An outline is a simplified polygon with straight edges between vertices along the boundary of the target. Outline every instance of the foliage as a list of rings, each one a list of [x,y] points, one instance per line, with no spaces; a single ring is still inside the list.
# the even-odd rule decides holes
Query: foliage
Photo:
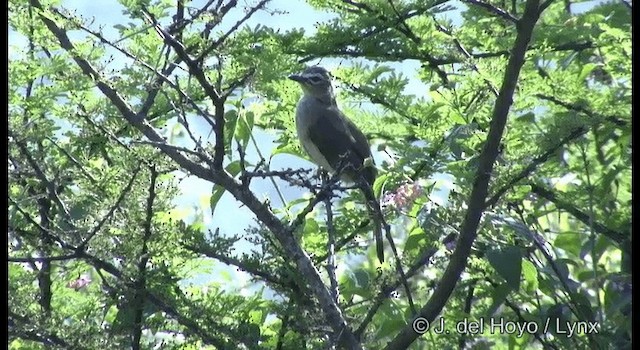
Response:
[[[552,1],[450,1],[307,0],[316,12],[333,14],[311,31],[268,24],[250,25],[249,19],[259,14],[276,18],[286,12],[265,0],[250,2],[244,7],[234,0],[205,2],[120,1],[125,19],[105,29],[59,2],[44,0],[10,0],[9,31],[25,45],[12,46],[9,65],[8,175],[9,347],[13,349],[67,348],[272,349],[369,348],[631,348],[631,156],[631,4],[624,1],[598,2],[576,12],[577,3]],[[370,137],[377,151],[379,177],[373,189],[383,201],[398,255],[379,265],[361,195],[303,169],[275,169],[271,161],[290,155],[305,158],[297,143],[293,115],[300,91],[285,76],[317,62],[332,67],[341,108]],[[179,200],[181,186],[198,178],[211,186],[193,208]],[[433,329],[420,336],[412,328],[418,315],[436,326],[442,316],[447,333]],[[250,217],[221,217],[226,202],[246,209]],[[497,332],[490,324],[499,320],[528,331]],[[255,222],[242,233],[227,229],[229,221]],[[461,327],[483,322],[485,329],[460,333]],[[266,200],[256,187],[258,183],[275,195]],[[268,133],[276,140],[272,148],[258,136]],[[582,325],[582,331],[569,335],[569,325]],[[302,187],[293,199],[282,194]]]

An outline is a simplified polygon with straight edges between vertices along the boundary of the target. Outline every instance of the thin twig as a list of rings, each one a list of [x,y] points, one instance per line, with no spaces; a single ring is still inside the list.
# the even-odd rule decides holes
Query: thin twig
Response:
[[[518,19],[513,16],[505,10],[497,7],[487,2],[482,1],[478,0],[463,0],[463,1],[477,6],[482,8],[495,15],[505,20],[514,24],[518,22]]]
[[[619,231],[614,230],[593,219],[593,213],[588,214],[571,203],[560,198],[552,191],[536,183],[529,183],[532,193],[533,193],[541,197],[554,204],[557,209],[565,211],[586,225],[591,227],[596,232],[603,235],[617,243],[618,247],[623,250],[630,252],[631,248],[629,241],[629,235]]]
[[[79,246],[79,249],[84,250],[84,249],[92,238],[98,233],[103,226],[111,217],[117,209],[121,209],[121,204],[127,194],[131,191],[133,184],[137,178],[137,175],[140,170],[139,165],[132,173],[129,181],[125,187],[121,192],[113,206],[109,210],[106,215],[102,218],[90,232]]]
[[[418,259],[411,265],[404,278],[401,276],[397,276],[393,282],[388,284],[384,283],[382,284],[378,293],[374,298],[367,313],[354,333],[359,338],[360,338],[385,300],[387,300],[388,296],[402,284],[404,280],[411,278],[421,270],[421,268],[426,266],[432,257],[438,250],[434,248],[430,248],[425,250],[420,254]]]
[[[40,262],[40,263],[44,262],[61,261],[70,260],[78,258],[78,254],[72,254],[58,256],[38,257],[8,257],[7,260],[8,262],[23,263]]]
[[[73,22],[86,32],[97,38],[97,39],[115,49],[127,57],[138,63],[157,76],[158,80],[167,84],[171,87],[183,98],[213,127],[215,124],[211,121],[210,114],[204,110],[180,88],[167,77],[164,73],[170,73],[173,69],[168,69],[163,72],[159,72],[149,64],[108,40],[98,33],[86,27],[61,13],[61,12],[54,10],[54,13],[56,13],[66,20]],[[151,90],[150,95],[138,113],[138,118],[143,120],[150,108],[152,100],[151,95],[160,87],[156,86],[156,88]]]
[[[98,185],[97,180],[74,158],[65,148],[61,146],[51,138],[49,137],[44,137],[51,143],[67,157],[86,177],[90,180],[93,185]]]
[[[202,60],[214,50],[224,43],[224,41],[244,23],[256,12],[264,7],[270,0],[262,0],[255,5],[239,20],[226,32],[222,35],[208,47],[204,49],[197,59],[198,61]]]
[[[327,196],[324,201],[325,211],[326,211],[327,241],[327,250],[328,258],[326,262],[326,268],[330,283],[330,291],[336,302],[338,302],[339,292],[339,288],[336,273],[336,235],[335,228],[333,224],[333,214],[331,200],[331,196]],[[325,173],[323,177],[323,183],[329,181],[328,177]]]
[[[473,61],[473,57],[464,47],[460,41],[454,36],[452,32],[443,26],[437,21],[435,17],[432,17],[435,23],[438,30],[452,37],[454,43],[460,52],[467,58],[468,62],[472,69],[480,75],[487,86],[496,98],[498,95],[498,91],[491,81],[489,80],[481,74],[477,66]]]
[[[563,107],[566,109],[582,113],[592,118],[603,119],[616,125],[620,127],[624,127],[628,125],[628,122],[622,118],[618,116],[612,115],[607,116],[599,114],[589,110],[586,108],[577,104],[568,102],[562,101],[557,98],[553,96],[541,94],[536,94],[535,96],[541,99],[551,102],[555,104]]]
[[[589,130],[583,127],[580,127],[575,129],[561,140],[555,145],[536,157],[523,169],[516,175],[509,180],[508,183],[502,186],[486,201],[485,206],[487,208],[493,207],[507,191],[519,182],[529,176],[540,165],[547,161],[555,152],[566,144],[586,133]]]

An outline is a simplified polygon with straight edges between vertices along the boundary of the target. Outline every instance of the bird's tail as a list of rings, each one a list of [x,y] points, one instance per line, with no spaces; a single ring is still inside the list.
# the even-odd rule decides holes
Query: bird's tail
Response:
[[[383,241],[382,224],[381,224],[379,219],[375,218],[373,218],[374,230],[373,228],[375,240],[377,255],[380,262],[381,263],[385,262],[384,261],[384,250]]]
[[[384,262],[383,228],[382,215],[379,204],[370,186],[365,186],[362,190],[364,194],[367,205],[368,212],[370,219],[373,224],[373,230],[376,247],[377,256],[381,264]]]

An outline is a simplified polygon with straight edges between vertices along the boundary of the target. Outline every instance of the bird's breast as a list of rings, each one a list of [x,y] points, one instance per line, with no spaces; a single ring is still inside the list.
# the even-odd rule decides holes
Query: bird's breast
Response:
[[[318,147],[312,141],[310,136],[311,126],[315,124],[321,116],[318,112],[309,106],[314,102],[306,100],[303,98],[298,103],[296,111],[296,125],[297,135],[303,149],[308,154],[312,161],[323,168],[328,171],[333,172],[334,170],[331,166]]]

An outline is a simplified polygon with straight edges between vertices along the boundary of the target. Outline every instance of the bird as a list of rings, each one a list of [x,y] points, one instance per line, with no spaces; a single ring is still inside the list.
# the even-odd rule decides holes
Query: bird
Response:
[[[332,85],[332,76],[326,69],[320,66],[308,66],[302,73],[289,75],[288,78],[296,82],[302,87],[303,95],[296,105],[295,120],[297,136],[303,149],[315,164],[333,174],[339,169],[339,178],[344,182],[356,184],[363,193],[366,201],[366,205],[373,227],[377,256],[380,262],[384,263],[384,249],[383,245],[381,211],[372,187],[377,176],[377,170],[374,164],[369,141],[361,130],[338,108]]]

